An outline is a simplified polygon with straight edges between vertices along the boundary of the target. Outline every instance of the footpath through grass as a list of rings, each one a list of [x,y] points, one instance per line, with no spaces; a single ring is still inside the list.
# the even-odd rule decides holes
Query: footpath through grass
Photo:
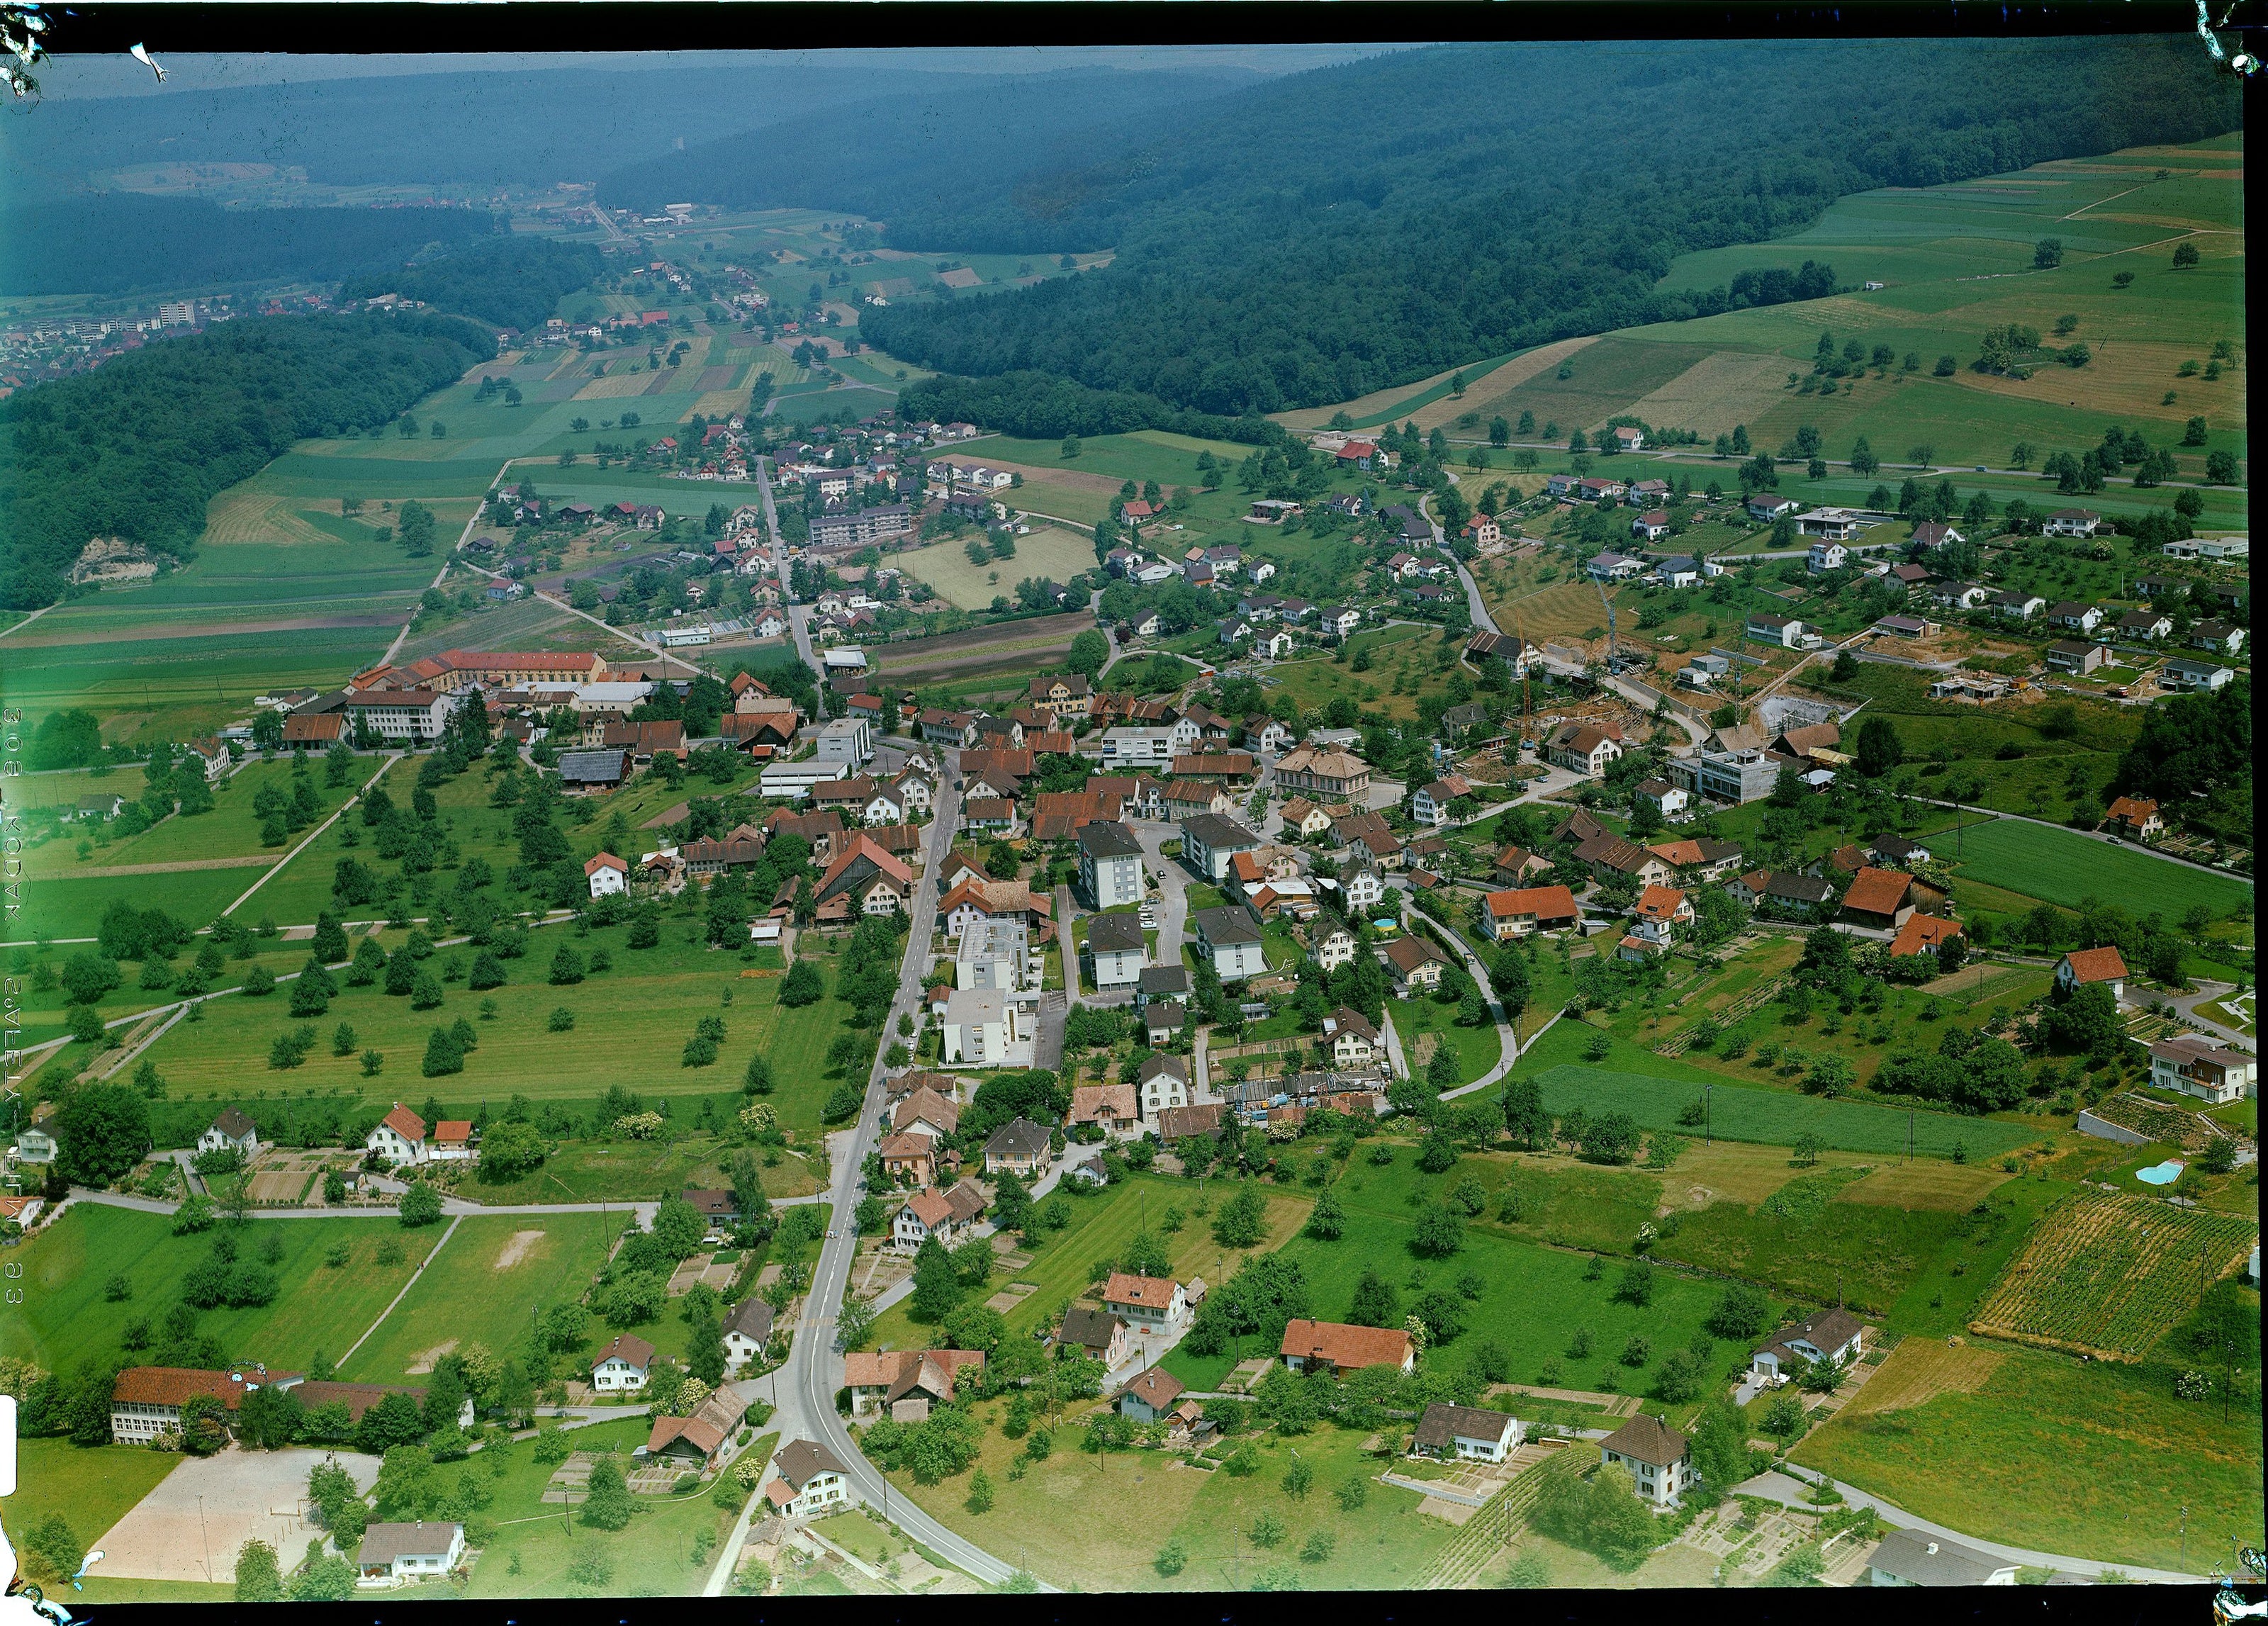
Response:
[[[158,1324],[178,1300],[181,1277],[211,1253],[214,1232],[174,1236],[170,1217],[82,1202],[17,1251],[25,1303],[0,1323],[0,1354],[31,1359],[48,1370],[67,1370],[114,1356],[130,1363],[122,1335],[131,1321]],[[217,1338],[232,1357],[303,1371],[316,1351],[341,1352],[373,1321],[440,1237],[438,1229],[406,1233],[387,1218],[252,1219],[238,1235],[240,1259],[274,1270],[280,1289],[266,1306],[202,1311],[196,1328]],[[270,1240],[282,1243],[282,1256],[271,1263],[262,1256]],[[329,1250],[339,1244],[348,1249],[342,1265],[328,1264]],[[110,1297],[113,1277],[124,1277],[126,1298]],[[378,1262],[387,1242],[394,1244],[395,1262]]]

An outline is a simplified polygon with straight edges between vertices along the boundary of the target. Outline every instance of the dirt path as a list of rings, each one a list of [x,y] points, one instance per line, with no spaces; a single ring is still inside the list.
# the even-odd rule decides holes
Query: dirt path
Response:
[[[173,873],[272,865],[278,861],[269,854],[261,854],[195,860],[174,861],[63,871],[43,879],[91,879]]]
[[[342,1372],[351,1357],[372,1335],[422,1278],[424,1272],[441,1252],[461,1222],[463,1215],[453,1217],[446,1229],[398,1293],[371,1325],[338,1359],[335,1369]]]
[[[357,805],[398,758],[398,754],[387,756],[357,794],[351,797],[281,857],[249,887],[234,900],[222,914],[231,915],[350,810]]]

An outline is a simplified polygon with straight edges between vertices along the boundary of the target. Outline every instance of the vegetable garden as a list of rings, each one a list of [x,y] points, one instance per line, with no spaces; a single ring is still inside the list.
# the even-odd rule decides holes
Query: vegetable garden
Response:
[[[2047,1216],[1984,1302],[1970,1329],[1977,1334],[2135,1363],[2191,1309],[2213,1282],[2240,1265],[2258,1235],[2253,1220],[2198,1209],[2183,1210],[2155,1197],[2080,1194]]]

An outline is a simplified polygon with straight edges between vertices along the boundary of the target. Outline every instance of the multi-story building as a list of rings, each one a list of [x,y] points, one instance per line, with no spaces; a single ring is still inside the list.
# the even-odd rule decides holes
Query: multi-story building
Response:
[[[1098,910],[1142,901],[1145,889],[1140,842],[1128,826],[1116,822],[1094,822],[1083,825],[1078,832],[1079,888],[1090,907]]]

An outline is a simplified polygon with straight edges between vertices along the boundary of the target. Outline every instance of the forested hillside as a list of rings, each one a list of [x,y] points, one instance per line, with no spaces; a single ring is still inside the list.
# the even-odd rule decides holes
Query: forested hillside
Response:
[[[331,78],[124,98],[55,99],[13,112],[6,132],[11,188],[77,191],[93,173],[136,163],[257,162],[305,167],[312,182],[346,186],[408,182],[543,183],[593,178],[598,165],[615,166],[671,151],[672,143],[801,116],[829,105],[969,82],[972,77],[856,65],[833,68],[822,59],[775,66],[750,63],[679,64],[662,70],[573,69]]]
[[[880,96],[697,145],[608,174],[598,195],[605,204],[651,211],[671,201],[697,200],[740,209],[799,205],[843,209],[892,222],[919,219],[922,227],[893,229],[892,242],[918,250],[969,242],[1014,253],[1075,246],[1047,218],[1048,206],[1030,207],[1006,178],[1057,172],[1078,173],[1122,151],[1219,112],[1217,99],[1255,80],[1249,72],[1071,70],[938,82],[915,94]]]
[[[446,316],[363,314],[238,320],[191,337],[160,342],[85,373],[36,386],[0,402],[0,602],[19,610],[53,602],[63,592],[70,567],[88,540],[115,537],[185,557],[201,535],[210,497],[256,471],[301,438],[381,427],[413,402],[495,353],[492,336],[473,322]]]
[[[357,299],[389,291],[436,306],[443,312],[472,315],[488,322],[523,330],[534,327],[551,314],[562,295],[585,285],[599,275],[603,259],[595,246],[535,239],[480,241],[413,268],[373,271],[345,280],[341,297]]]
[[[0,211],[0,294],[121,293],[144,289],[180,290],[209,283],[270,277],[329,279],[371,267],[405,261],[430,246],[465,243],[492,234],[497,221],[486,211],[446,208],[386,209],[303,208],[226,210],[209,202],[116,193],[26,204]]]
[[[1480,47],[1414,51],[1289,77],[1219,101],[1157,137],[1126,137],[1116,157],[1077,171],[982,173],[887,217],[890,240],[928,248],[1118,247],[1111,269],[1001,294],[871,312],[861,329],[887,350],[953,374],[1037,371],[1229,416],[1325,403],[1550,339],[1725,307],[1730,290],[1656,290],[1680,252],[1762,239],[1809,223],[1835,197],[1882,185],[1934,185],[2076,154],[2222,132],[2239,121],[2234,85],[2205,70],[2191,43],[2170,39],[1805,44]]]

